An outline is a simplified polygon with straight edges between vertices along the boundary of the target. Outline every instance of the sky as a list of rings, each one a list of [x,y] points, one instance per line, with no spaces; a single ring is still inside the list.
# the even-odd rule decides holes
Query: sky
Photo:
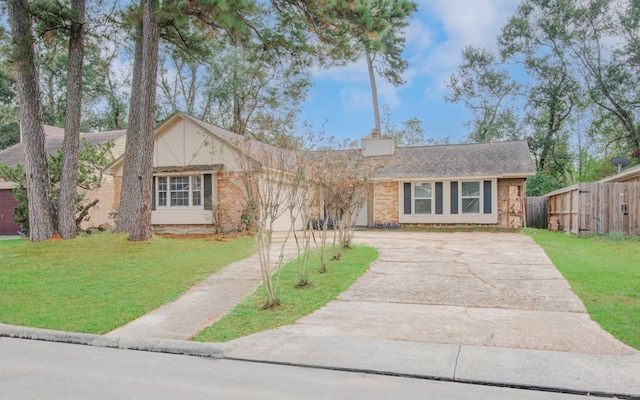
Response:
[[[391,108],[391,120],[400,126],[402,122],[415,117],[422,121],[426,139],[441,140],[447,138],[453,143],[463,142],[468,134],[464,124],[472,115],[460,104],[448,104],[442,97],[448,93],[447,85],[450,76],[461,61],[461,51],[468,45],[479,45],[494,49],[496,45],[496,39],[502,27],[518,6],[521,0],[414,0],[418,5],[418,10],[412,17],[406,30],[406,42],[404,57],[409,64],[403,76],[408,83],[397,88],[376,77],[381,113],[384,104]],[[366,63],[364,59],[344,67],[313,71],[314,86],[309,91],[301,120],[310,123],[319,131],[324,126],[324,134],[341,139],[357,140],[369,134],[374,126],[372,99]]]

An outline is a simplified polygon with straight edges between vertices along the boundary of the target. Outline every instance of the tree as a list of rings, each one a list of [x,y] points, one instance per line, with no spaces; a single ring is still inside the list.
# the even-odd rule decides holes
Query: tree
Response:
[[[456,68],[456,72],[451,75],[448,87],[452,94],[444,97],[445,101],[453,103],[461,102],[473,113],[474,119],[465,124],[470,130],[469,139],[475,142],[489,142],[500,140],[517,138],[519,134],[519,126],[517,113],[513,104],[519,94],[521,85],[511,78],[509,71],[497,59],[495,55],[487,49],[468,45],[462,52],[463,63]]]
[[[26,0],[7,0],[8,9],[13,41],[13,57],[18,99],[20,106],[20,119],[25,151],[25,166],[27,193],[29,201],[29,215],[30,239],[35,242],[51,238],[54,232],[53,209],[49,196],[50,181],[45,146],[45,141],[39,85],[34,53],[32,29],[32,19],[29,13],[28,4]]]
[[[2,27],[0,27],[0,150],[16,144],[20,141],[19,116],[19,112],[15,98],[16,94],[15,80],[12,73],[10,56],[11,52],[11,41],[10,34]]]
[[[568,33],[566,29],[567,21],[571,19],[571,0],[559,0],[550,2],[542,0],[525,0],[504,27],[498,40],[502,57],[506,59],[511,58],[523,65],[530,81],[527,91],[527,114],[525,118],[533,132],[528,139],[530,149],[536,159],[537,169],[553,176],[563,183],[567,183],[570,172],[570,156],[568,152],[568,133],[564,127],[569,123],[573,112],[580,106],[581,88],[565,45]]]
[[[383,121],[384,129],[383,136],[393,138],[396,147],[405,147],[418,146],[427,144],[424,133],[424,129],[421,120],[415,117],[402,122],[402,127],[399,127],[392,119],[391,109],[387,104],[383,108],[383,113],[384,117]]]
[[[160,76],[161,101],[164,106],[163,114],[167,114],[176,109],[182,109],[187,113],[230,130],[238,134],[255,138],[261,141],[275,143],[279,141],[282,134],[293,135],[295,118],[299,106],[306,96],[310,83],[308,71],[297,66],[286,60],[275,60],[261,49],[251,49],[229,43],[225,40],[220,40],[211,44],[211,50],[203,57],[186,57],[173,49],[166,50],[163,56],[167,60],[160,64],[174,66],[170,70],[164,67]]]
[[[134,69],[127,135],[122,185],[121,190],[122,194],[118,218],[118,230],[128,232],[130,241],[143,241],[151,238],[152,159],[155,122],[155,106],[159,41],[158,23],[156,19],[156,9],[157,5],[154,0],[141,0],[139,7],[134,11],[140,18],[136,29],[137,35],[134,59]]]
[[[63,146],[63,158],[58,209],[58,231],[62,238],[67,239],[75,237],[77,228],[75,213],[76,204],[75,200],[78,181],[78,154],[80,139],[82,84],[82,69],[84,57],[84,28],[85,0],[71,0],[71,11],[73,18],[70,22],[70,28],[68,58],[67,90],[66,97],[65,132]]]
[[[633,158],[640,159],[640,94],[637,89],[637,83],[640,79],[640,48],[639,44],[640,30],[640,15],[638,2],[633,0],[620,2],[608,0],[592,0],[575,4],[573,23],[569,25],[570,31],[567,43],[578,62],[587,87],[589,98],[608,115],[616,119],[621,130],[617,138],[627,141],[628,155]]]
[[[267,298],[264,308],[273,308],[280,304],[277,294],[278,279],[273,277],[280,269],[283,263],[284,247],[288,238],[294,227],[290,227],[274,264],[271,259],[272,236],[274,223],[277,219],[286,214],[291,205],[289,199],[296,196],[300,183],[299,170],[296,170],[296,154],[282,147],[273,147],[248,138],[240,138],[238,142],[234,144],[239,153],[238,164],[241,168],[241,178],[244,191],[245,207],[245,216],[249,219],[251,227],[255,228],[255,236],[263,283]]]
[[[415,3],[405,0],[384,0],[378,2],[370,11],[369,23],[362,26],[357,27],[360,31],[358,35],[362,46],[367,64],[372,96],[374,115],[374,129],[377,134],[381,133],[381,128],[375,72],[379,74],[388,82],[398,87],[406,82],[401,76],[408,64],[402,57],[402,52],[404,48],[405,40],[402,30],[408,25],[407,18],[418,8]],[[370,29],[370,25],[374,25],[375,29]]]

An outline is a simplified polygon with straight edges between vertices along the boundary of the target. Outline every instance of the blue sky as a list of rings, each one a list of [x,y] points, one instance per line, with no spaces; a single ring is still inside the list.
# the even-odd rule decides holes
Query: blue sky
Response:
[[[396,88],[377,78],[380,107],[386,104],[391,108],[392,120],[397,124],[414,117],[419,118],[423,123],[426,138],[441,139],[447,136],[453,144],[462,141],[468,136],[464,124],[471,116],[461,105],[445,103],[443,96],[448,93],[446,87],[449,77],[461,60],[460,53],[465,46],[472,44],[495,48],[496,37],[502,27],[518,6],[520,0],[416,0],[418,8],[406,30],[407,42],[404,55],[409,65],[404,75],[407,85]],[[374,124],[372,103],[366,63],[361,61],[344,67],[315,71],[313,75],[314,84],[305,103],[302,119],[313,124],[318,129],[324,124],[326,134],[337,138],[357,140],[369,134]]]

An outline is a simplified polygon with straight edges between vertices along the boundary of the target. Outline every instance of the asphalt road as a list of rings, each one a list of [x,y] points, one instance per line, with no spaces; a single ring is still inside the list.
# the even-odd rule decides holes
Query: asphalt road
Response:
[[[18,339],[0,338],[0,398],[7,399],[215,399],[386,399],[517,399],[521,400],[536,399],[578,399],[582,396],[446,382],[329,370],[174,355]]]

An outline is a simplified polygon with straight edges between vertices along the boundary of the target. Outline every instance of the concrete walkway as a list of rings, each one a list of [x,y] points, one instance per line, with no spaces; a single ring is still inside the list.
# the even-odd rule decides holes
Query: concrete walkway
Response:
[[[258,255],[256,254],[248,258],[234,263],[200,283],[191,288],[175,301],[164,305],[105,335],[112,338],[131,337],[182,340],[188,340],[229,312],[246,297],[254,292],[261,283],[261,273]],[[283,237],[274,236],[271,253],[271,262],[275,265],[282,246]],[[295,256],[296,250],[294,241],[290,239],[284,247],[285,262]]]

